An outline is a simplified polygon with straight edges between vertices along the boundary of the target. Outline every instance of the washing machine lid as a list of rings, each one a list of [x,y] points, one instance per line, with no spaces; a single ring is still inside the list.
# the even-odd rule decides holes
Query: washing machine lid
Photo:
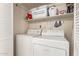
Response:
[[[47,35],[49,36],[46,35],[42,35],[44,36],[38,36],[34,38],[45,40],[49,40],[58,41],[67,41],[68,43],[68,41],[65,37],[59,36],[53,36]]]
[[[42,32],[42,36],[53,36],[64,37],[64,30],[43,30]]]
[[[43,30],[42,32],[42,36],[38,36],[37,38],[41,38],[45,39],[50,40],[63,41],[67,41],[67,40],[64,36],[64,31],[62,30],[54,30],[46,29],[48,30]]]

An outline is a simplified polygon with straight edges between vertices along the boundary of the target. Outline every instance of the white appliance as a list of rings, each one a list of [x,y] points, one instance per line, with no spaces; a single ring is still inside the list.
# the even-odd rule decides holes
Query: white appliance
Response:
[[[64,32],[62,31],[52,31],[54,32],[50,31],[45,32],[47,31],[43,32],[42,36],[40,36],[36,38],[34,38],[32,42],[33,48],[33,55],[36,56],[69,56],[69,43],[64,36]]]
[[[60,33],[56,31],[57,32],[53,31],[55,32],[48,31],[44,31],[42,34],[44,35],[40,36],[35,36],[21,35],[17,35],[16,38],[16,55],[21,56],[68,56],[69,54],[69,43],[64,37],[64,33],[63,32],[59,32],[61,33],[57,35],[54,33]]]
[[[5,3],[1,3],[0,6],[0,56],[12,56],[13,54],[13,30],[12,32],[13,26],[12,27],[13,21],[12,23],[13,19],[12,16],[13,18],[12,14],[13,16],[12,11],[13,10],[12,7],[13,4]]]
[[[29,29],[27,32],[27,34],[20,34],[16,35],[16,55],[19,56],[28,56],[31,55],[29,56],[33,55],[32,50],[32,43],[33,37],[36,37],[40,35],[40,29]]]

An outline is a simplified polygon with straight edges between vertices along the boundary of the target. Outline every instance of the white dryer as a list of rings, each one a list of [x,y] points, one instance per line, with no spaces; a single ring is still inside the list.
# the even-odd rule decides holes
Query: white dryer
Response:
[[[33,55],[36,56],[69,56],[69,43],[64,36],[64,32],[62,31],[46,31],[48,32],[43,32],[42,36],[36,37],[38,38],[35,37],[32,42],[33,48]]]
[[[29,29],[27,33],[28,34],[17,34],[16,37],[16,55],[19,56],[29,56],[33,55],[32,50],[32,43],[33,37],[36,37],[40,35],[40,29]]]

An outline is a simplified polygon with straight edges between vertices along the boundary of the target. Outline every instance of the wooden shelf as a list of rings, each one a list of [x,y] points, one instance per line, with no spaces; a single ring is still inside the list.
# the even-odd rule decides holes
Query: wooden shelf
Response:
[[[34,19],[30,20],[26,20],[26,22],[31,22],[42,21],[55,19],[68,18],[70,18],[68,17],[74,18],[74,13],[68,13],[66,14],[53,16],[48,16],[44,18]]]

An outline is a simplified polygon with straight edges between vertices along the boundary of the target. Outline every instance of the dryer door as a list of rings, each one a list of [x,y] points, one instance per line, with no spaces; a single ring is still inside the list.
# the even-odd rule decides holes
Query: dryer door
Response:
[[[67,55],[66,50],[60,48],[47,46],[46,45],[38,44],[34,44],[33,47],[33,52],[34,56],[63,56]]]

